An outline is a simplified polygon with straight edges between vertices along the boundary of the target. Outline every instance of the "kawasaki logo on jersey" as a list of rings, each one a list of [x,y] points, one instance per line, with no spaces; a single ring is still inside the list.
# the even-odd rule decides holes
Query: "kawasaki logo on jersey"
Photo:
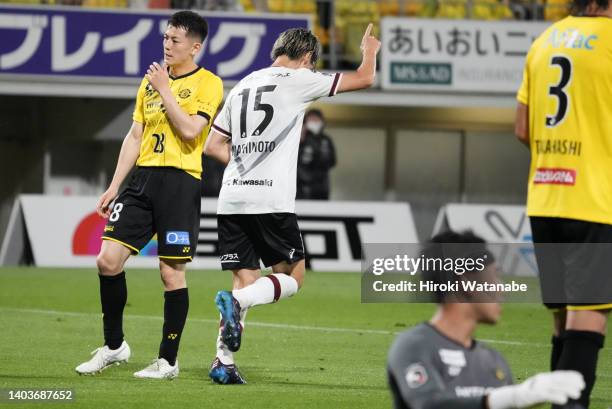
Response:
[[[185,231],[168,231],[166,234],[166,244],[171,245],[185,245],[189,246],[190,244],[189,233]]]

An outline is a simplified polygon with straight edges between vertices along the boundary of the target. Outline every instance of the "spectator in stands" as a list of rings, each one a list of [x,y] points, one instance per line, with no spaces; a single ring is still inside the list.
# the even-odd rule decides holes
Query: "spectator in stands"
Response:
[[[332,140],[328,135],[324,133],[325,120],[321,110],[313,109],[307,112],[304,118],[304,125],[302,129],[302,137],[299,150],[297,174],[297,193],[296,197],[300,199],[323,200],[328,200],[330,192],[329,172],[336,164],[336,159],[335,148]]]

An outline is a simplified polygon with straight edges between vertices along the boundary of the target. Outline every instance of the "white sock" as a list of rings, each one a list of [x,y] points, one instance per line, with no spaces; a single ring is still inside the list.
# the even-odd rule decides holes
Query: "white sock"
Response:
[[[241,289],[232,291],[233,295],[240,304],[243,309],[258,305],[274,303],[280,299],[289,297],[298,292],[298,283],[294,278],[286,274],[272,274],[261,277],[252,284]]]
[[[220,314],[220,322],[218,335],[216,345],[216,357],[220,360],[222,364],[231,365],[235,363],[233,354],[222,341],[221,336],[222,327],[221,324],[222,318]],[[244,331],[246,316],[248,309],[242,307],[240,315],[240,323]]]

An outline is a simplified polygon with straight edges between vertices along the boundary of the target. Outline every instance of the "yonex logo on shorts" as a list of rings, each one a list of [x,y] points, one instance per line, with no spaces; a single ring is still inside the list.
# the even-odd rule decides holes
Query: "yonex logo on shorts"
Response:
[[[184,231],[168,231],[166,234],[166,245],[190,245],[189,233]]]
[[[534,178],[534,184],[546,184],[569,185],[575,185],[576,181],[576,171],[573,169],[551,168],[537,168]]]

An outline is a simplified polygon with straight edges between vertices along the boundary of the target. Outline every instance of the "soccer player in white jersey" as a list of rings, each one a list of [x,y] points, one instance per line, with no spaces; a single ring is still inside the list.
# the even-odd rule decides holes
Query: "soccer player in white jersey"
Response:
[[[238,83],[228,94],[223,108],[215,120],[204,149],[205,154],[227,164],[218,203],[218,225],[221,269],[233,271],[233,291],[220,291],[215,300],[221,315],[216,357],[212,363],[209,375],[218,384],[235,384],[246,383],[235,367],[233,352],[239,351],[246,312],[253,306],[272,303],[295,294],[303,284],[305,271],[304,248],[295,213],[296,173],[299,143],[304,114],[310,103],[322,97],[332,97],[338,93],[366,89],[374,83],[376,72],[376,57],[381,43],[371,35],[372,24],[366,30],[361,45],[362,63],[355,72],[328,74],[314,71],[320,52],[320,43],[313,33],[305,29],[291,29],[282,33],[276,41],[271,52],[272,66],[253,72]],[[261,277],[260,259],[266,267],[271,266],[274,273]]]

